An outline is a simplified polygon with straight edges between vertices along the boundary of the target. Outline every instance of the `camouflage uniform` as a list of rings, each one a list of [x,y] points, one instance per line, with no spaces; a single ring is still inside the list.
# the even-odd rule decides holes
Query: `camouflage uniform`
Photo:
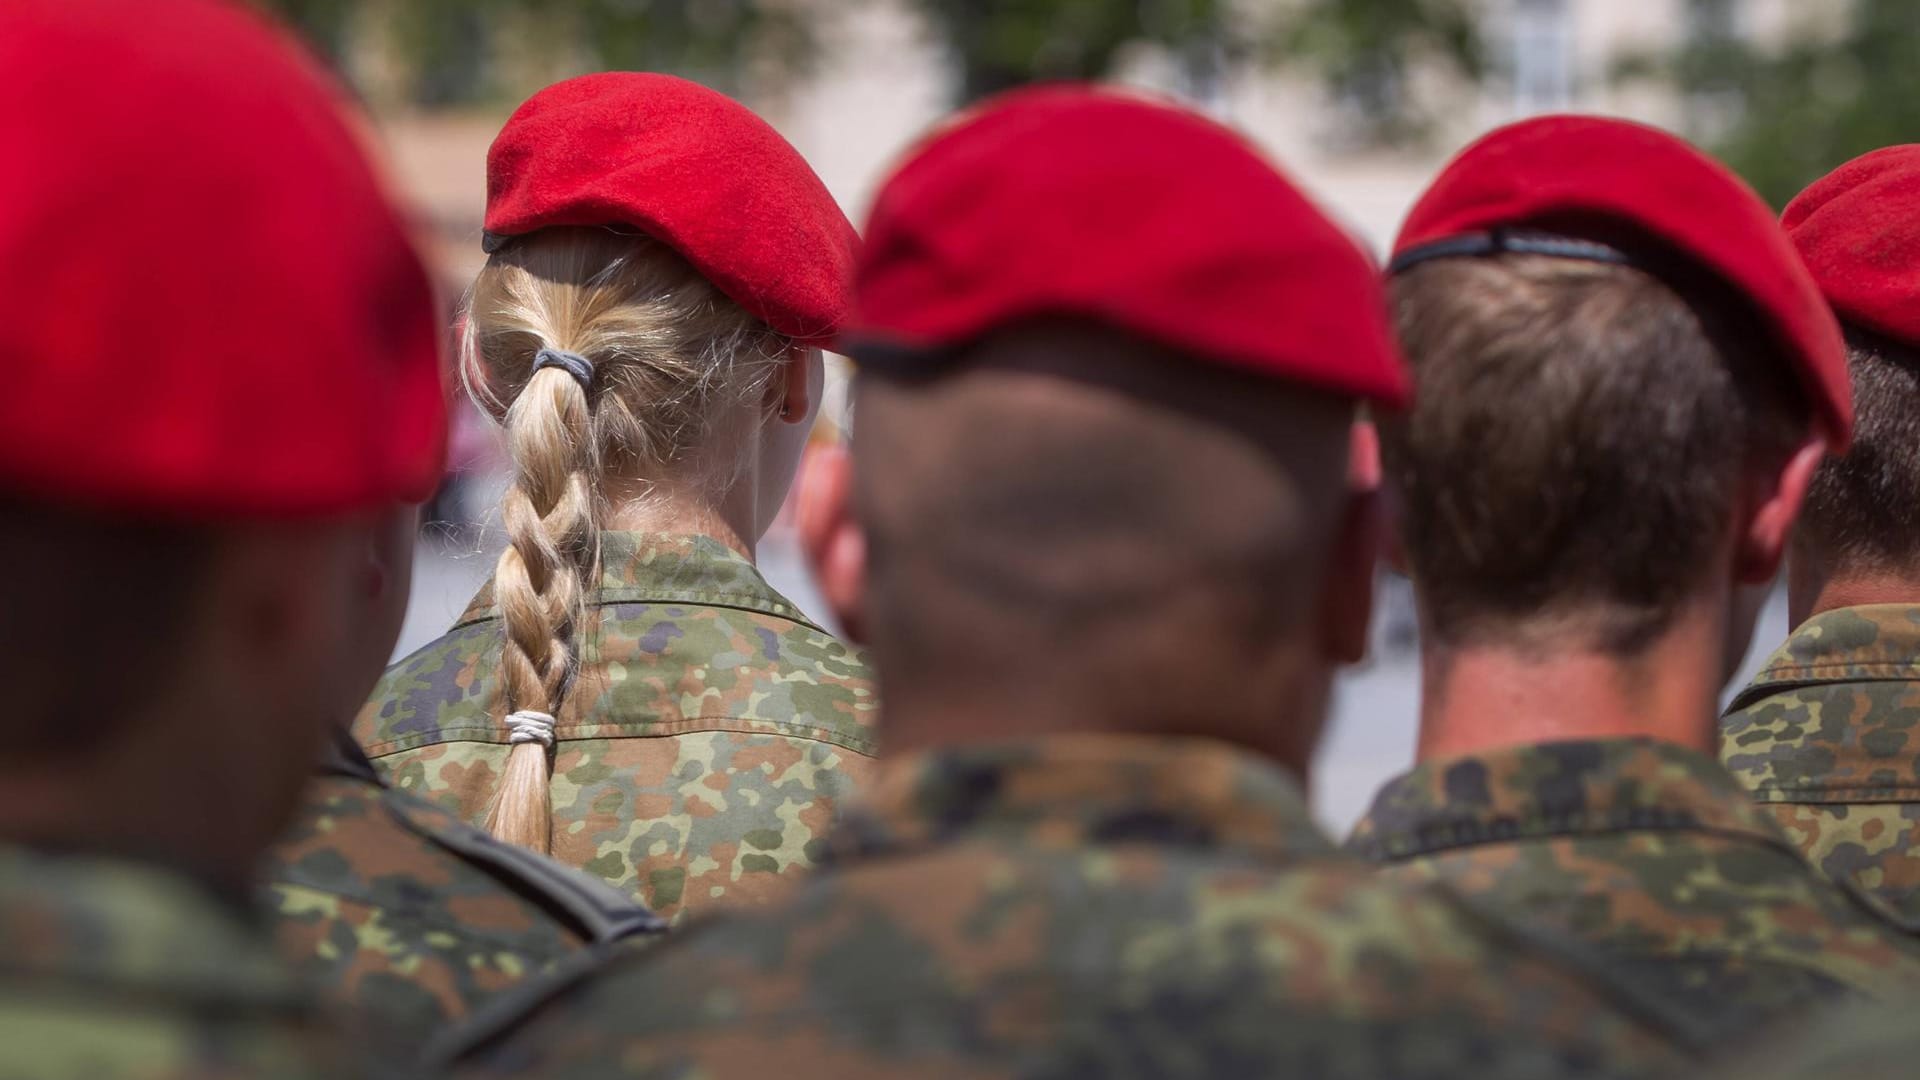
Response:
[[[261,877],[280,950],[308,979],[367,1020],[386,1060],[411,1061],[431,1038],[509,987],[586,947],[642,935],[664,927],[658,919],[605,884],[517,847],[498,843],[437,807],[386,787],[346,732],[341,732],[319,776],[311,783],[295,823],[265,859]]]
[[[1728,1080],[1913,1080],[1920,1057],[1920,1030],[1914,1025],[1914,1001],[1907,1001],[1890,1008],[1838,1008],[1812,1024],[1791,1026],[1775,1038],[1762,1043],[1752,1052],[1735,1055],[1711,1075]]]
[[[1874,897],[1884,915],[1911,932],[1920,933],[1920,605],[1876,605],[1836,610],[1815,617],[1796,630],[1734,702],[1721,724],[1721,758],[1804,854],[1827,875]]]
[[[1440,879],[1487,909],[1545,932],[1584,941],[1640,989],[1706,1028],[1728,1036],[1790,1011],[1803,1015],[1809,1005],[1854,993],[1883,998],[1920,989],[1920,956],[1851,896],[1820,877],[1712,759],[1677,746],[1644,739],[1609,739],[1517,747],[1421,765],[1383,788],[1349,848],[1387,865],[1402,880]]]
[[[193,883],[139,863],[82,856],[56,856],[0,847],[0,1078],[44,1080],[163,1080],[354,1075],[333,1058],[339,1048],[299,985],[237,909]]]
[[[1233,1076],[1396,1077],[1632,1075],[1643,1065],[1672,1062],[1678,1035],[1625,1018],[1611,992],[1588,987],[1585,968],[1540,956],[1435,889],[1379,883],[1367,865],[1341,855],[1313,824],[1296,786],[1278,769],[1220,743],[1172,738],[1084,736],[981,745],[888,762],[873,794],[836,829],[830,863],[782,906],[717,919],[553,993],[547,1008],[466,1055],[476,1075],[591,1076]]]
[[[751,563],[715,539],[604,533],[601,580],[580,645],[581,671],[558,716],[552,788],[554,856],[634,894],[664,918],[717,902],[765,900],[790,875],[813,865],[836,805],[871,768],[876,700],[863,658],[810,621],[768,585]],[[391,669],[355,725],[356,737],[396,786],[438,803],[471,822],[482,825],[509,750],[496,669],[503,639],[490,588],[482,592],[448,634]]]

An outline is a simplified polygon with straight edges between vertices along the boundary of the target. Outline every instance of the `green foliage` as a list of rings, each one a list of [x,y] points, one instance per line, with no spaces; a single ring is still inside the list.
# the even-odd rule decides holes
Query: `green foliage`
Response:
[[[1431,116],[1410,91],[1413,72],[1437,69],[1476,79],[1484,66],[1471,0],[1292,0],[1276,9],[1233,0],[906,0],[950,50],[963,103],[1031,81],[1106,77],[1130,47],[1147,43],[1169,51],[1196,90],[1204,91],[1228,63],[1244,59],[1286,63],[1318,76],[1353,115],[1350,127],[1363,142],[1411,138],[1424,130]],[[500,54],[545,57],[561,71],[607,68],[668,70],[726,87],[748,68],[791,74],[806,67],[835,0],[256,0],[297,26],[339,63],[360,31],[382,37],[405,62],[407,98],[429,106],[520,95],[531,87],[499,85]]]
[[[1362,142],[1401,143],[1420,139],[1435,119],[1432,102],[1422,102],[1414,92],[1412,76],[1417,72],[1450,74],[1471,82],[1485,77],[1485,56],[1476,13],[1478,6],[1467,0],[1308,0],[1282,23],[1275,44],[1279,56],[1317,72],[1332,96],[1347,107]]]
[[[1256,15],[1253,6],[1228,0],[915,0],[915,4],[950,47],[959,69],[959,96],[964,102],[1037,79],[1105,77],[1128,46],[1147,42],[1170,50],[1181,62],[1191,82],[1202,88],[1224,62],[1244,58],[1288,63],[1319,76],[1336,99],[1350,106],[1361,141],[1414,137],[1425,130],[1432,117],[1409,92],[1412,71],[1425,67],[1476,79],[1483,73],[1483,53],[1471,0],[1301,0],[1275,13]]]
[[[1052,79],[1092,79],[1108,74],[1124,48],[1144,42],[1170,47],[1194,68],[1206,68],[1220,51],[1235,45],[1236,21],[1230,17],[1228,0],[913,0],[953,55],[959,74],[959,98],[969,101],[1029,82]]]
[[[1886,145],[1920,140],[1920,7],[1908,0],[1853,0],[1836,35],[1814,25],[1801,26],[1784,45],[1769,49],[1732,36],[1705,36],[1666,58],[1638,58],[1623,69],[1627,75],[1654,75],[1668,80],[1689,97],[1693,131],[1776,205],[1783,205],[1814,179],[1854,156]]]
[[[405,96],[418,104],[445,105],[524,94],[531,87],[499,85],[500,58],[505,52],[572,71],[592,69],[665,70],[727,88],[751,65],[762,64],[797,72],[813,57],[812,24],[780,0],[255,0],[299,29],[323,55],[342,66],[354,30],[362,26],[382,37],[404,61],[407,70]]]
[[[318,53],[331,62],[338,64],[345,44],[346,33],[352,17],[354,5],[340,0],[256,0],[257,4],[293,26]]]
[[[769,62],[793,72],[804,68],[814,53],[813,24],[790,5],[759,0],[573,0],[576,41],[585,43],[602,67],[630,70],[665,70],[722,85],[733,81],[737,70],[749,61]],[[542,3],[538,10],[550,11],[553,5]]]
[[[424,105],[451,105],[484,97],[488,86],[489,46],[487,35],[487,8],[499,6],[486,0],[406,0],[386,14],[398,50],[411,61],[411,98]]]

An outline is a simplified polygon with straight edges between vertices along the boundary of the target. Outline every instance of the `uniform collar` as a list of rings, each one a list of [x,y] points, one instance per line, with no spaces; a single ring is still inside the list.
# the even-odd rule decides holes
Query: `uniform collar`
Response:
[[[383,788],[387,785],[360,745],[345,727],[336,727],[330,740],[322,753],[320,772],[325,775],[349,778],[366,782]]]
[[[709,536],[608,531],[601,533],[601,573],[598,587],[587,599],[593,605],[636,603],[670,604],[675,603],[735,608],[773,615],[819,629],[808,617],[770,586],[751,560],[719,539]],[[490,579],[466,608],[455,627],[500,617]]]
[[[1385,785],[1348,845],[1372,859],[1403,859],[1471,845],[1556,837],[1681,830],[1740,834],[1772,844],[1785,843],[1775,827],[1751,803],[1736,779],[1705,755],[1654,739],[1620,739],[1558,742],[1511,748],[1422,764]]]
[[[1841,608],[1814,616],[1792,632],[1785,643],[1773,653],[1755,679],[1736,696],[1731,709],[1740,710],[1773,693],[1797,687],[1886,680],[1899,681],[1920,680],[1920,604],[1891,604]]]
[[[1911,802],[1920,798],[1911,751],[1913,703],[1920,688],[1920,605],[1855,606],[1822,613],[1797,628],[1769,660],[1758,677],[1737,695],[1721,724],[1721,757],[1760,801],[1808,803]]]
[[[1334,846],[1313,822],[1298,785],[1277,766],[1221,743],[1200,739],[1133,736],[1058,736],[945,749],[904,757],[887,765],[859,808],[849,813],[835,839],[834,856],[842,860],[897,854],[974,840],[1070,853],[1095,846],[1130,844],[1235,851],[1258,858],[1289,861],[1334,853]]]

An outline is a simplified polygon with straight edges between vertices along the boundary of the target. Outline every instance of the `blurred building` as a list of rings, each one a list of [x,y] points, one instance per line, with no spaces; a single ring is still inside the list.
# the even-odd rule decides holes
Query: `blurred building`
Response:
[[[1424,140],[1388,148],[1355,136],[1359,105],[1331,97],[1317,81],[1251,62],[1222,71],[1201,94],[1204,106],[1250,133],[1377,249],[1384,248],[1419,189],[1450,153],[1487,128],[1527,115],[1566,109],[1616,114],[1692,131],[1711,126],[1718,102],[1682,99],[1652,82],[1619,79],[1622,62],[1635,56],[1664,54],[1690,38],[1733,36],[1767,39],[1784,33],[1791,21],[1839,11],[1839,5],[1794,4],[1791,0],[1478,0],[1490,76],[1477,88],[1436,79],[1399,90],[1443,102],[1443,123]],[[747,97],[814,162],[829,186],[857,219],[895,156],[948,109],[954,80],[940,48],[904,5],[887,0],[844,5],[825,31],[809,73]],[[457,288],[478,267],[485,150],[506,109],[440,111],[415,107],[378,112],[398,182],[413,202],[446,281]],[[1146,49],[1123,64],[1119,81],[1177,92],[1191,89],[1174,64]],[[1250,7],[1282,5],[1288,0],[1254,0]]]

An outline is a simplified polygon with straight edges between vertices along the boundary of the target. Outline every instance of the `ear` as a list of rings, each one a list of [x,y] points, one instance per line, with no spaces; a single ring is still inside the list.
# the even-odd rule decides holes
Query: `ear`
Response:
[[[421,512],[417,506],[402,503],[370,517],[365,524],[363,582],[365,591],[356,610],[356,636],[361,652],[360,677],[369,691],[387,665],[402,633],[411,592],[415,550]]]
[[[1410,563],[1404,541],[1404,509],[1393,486],[1385,483],[1383,474],[1379,490],[1378,502],[1380,519],[1379,557],[1385,568],[1402,578],[1411,578]]]
[[[1761,477],[1750,487],[1745,500],[1747,511],[1739,523],[1740,533],[1736,536],[1733,563],[1736,585],[1757,585],[1771,582],[1777,575],[1811,482],[1826,453],[1825,440],[1814,435],[1801,444],[1777,472]]]
[[[1354,664],[1364,659],[1367,649],[1374,595],[1374,580],[1383,534],[1383,520],[1380,508],[1380,466],[1377,433],[1371,421],[1357,420],[1351,428],[1346,503],[1331,554],[1320,603],[1320,616],[1325,654],[1339,664]]]
[[[398,594],[403,604],[410,589],[414,550],[420,524],[420,507],[410,504],[399,504],[377,517],[368,531],[367,560],[365,582],[366,596],[375,601]]]
[[[864,601],[866,569],[866,543],[853,509],[853,470],[851,453],[844,445],[833,444],[811,447],[803,463],[797,496],[796,520],[801,544],[817,584],[846,637],[858,644],[866,644]]]
[[[313,667],[316,657],[334,658],[355,635],[352,623],[368,604],[361,591],[374,586],[369,576],[369,542],[363,522],[236,530],[223,541],[220,563],[204,593],[222,649],[234,666],[250,670],[263,683],[284,677],[285,672]]]
[[[769,391],[774,412],[782,421],[792,424],[810,424],[824,385],[824,358],[819,349],[795,343],[786,350],[780,362],[777,374]]]

